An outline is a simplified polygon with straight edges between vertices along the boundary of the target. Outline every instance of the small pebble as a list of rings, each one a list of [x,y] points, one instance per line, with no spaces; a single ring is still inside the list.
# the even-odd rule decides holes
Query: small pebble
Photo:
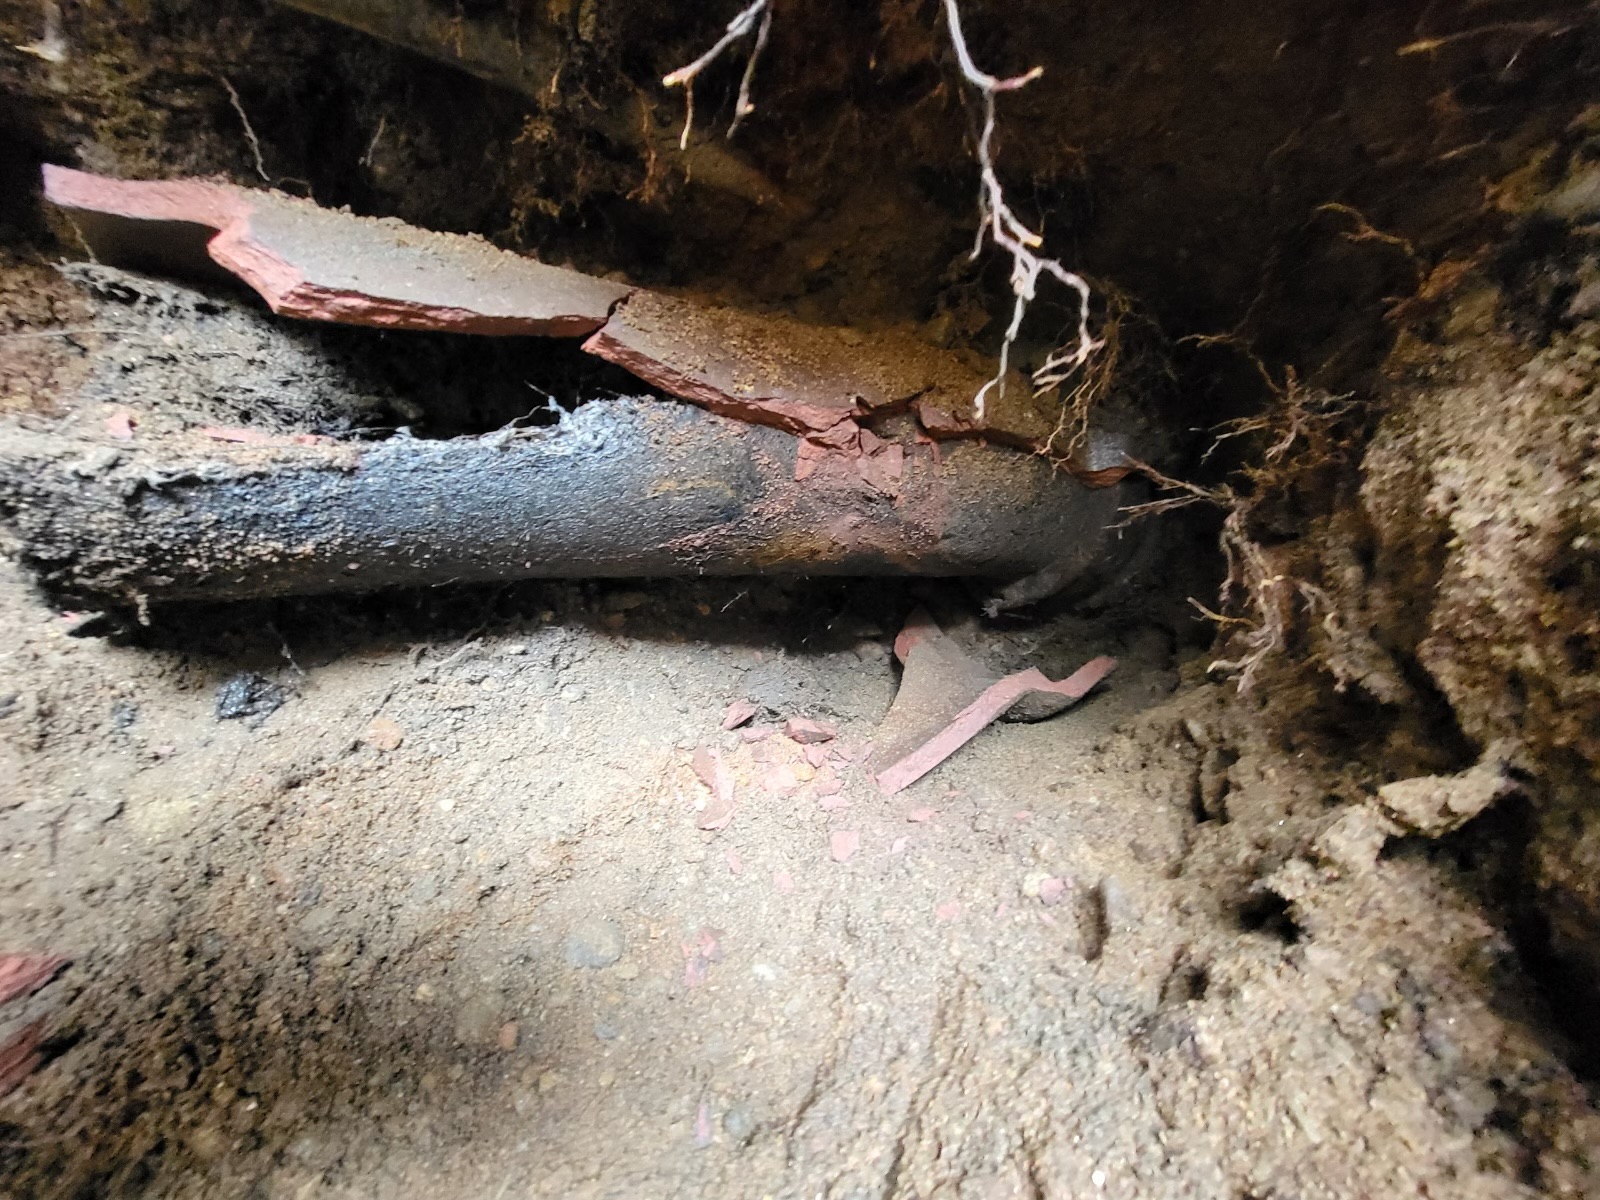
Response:
[[[615,922],[605,918],[593,918],[580,923],[571,930],[565,944],[565,957],[569,965],[582,969],[598,969],[611,966],[621,959],[625,945],[622,932]]]
[[[501,1005],[499,997],[477,996],[469,999],[457,1012],[455,1024],[456,1041],[464,1044],[483,1045],[493,1045],[498,1043],[502,1026]]]
[[[734,1144],[741,1147],[748,1145],[756,1133],[757,1125],[753,1112],[748,1105],[741,1102],[733,1105],[724,1115],[722,1121],[724,1131]]]
[[[862,662],[871,663],[880,663],[886,661],[888,657],[888,650],[881,643],[874,641],[861,641],[853,649],[855,654]]]
[[[262,720],[282,706],[287,696],[286,690],[255,673],[241,672],[228,679],[218,689],[215,702],[215,715],[218,720],[242,719],[247,718]]]
[[[1139,916],[1135,902],[1116,876],[1108,875],[1100,883],[1100,895],[1107,931],[1132,929],[1138,922]]]
[[[391,752],[400,748],[405,739],[406,731],[396,722],[389,718],[379,717],[370,722],[361,735],[361,741],[375,749],[384,752]]]
[[[516,1049],[519,1041],[519,1027],[516,1021],[508,1021],[501,1025],[498,1034],[498,1047],[505,1052],[510,1052]]]

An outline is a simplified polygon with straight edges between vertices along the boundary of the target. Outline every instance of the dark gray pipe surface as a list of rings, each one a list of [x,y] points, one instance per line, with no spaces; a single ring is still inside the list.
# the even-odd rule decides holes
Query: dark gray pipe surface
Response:
[[[1048,568],[1071,580],[1113,556],[1123,486],[1088,490],[1038,456],[968,444],[908,447],[899,496],[875,492],[840,455],[803,482],[794,479],[798,441],[788,434],[656,400],[613,400],[587,403],[556,426],[502,440],[494,437],[284,448],[200,448],[187,458],[145,450],[97,448],[18,430],[0,435],[0,507],[25,562],[58,594],[117,604],[178,599],[226,599],[533,577],[628,577],[763,573],[1022,577]]]

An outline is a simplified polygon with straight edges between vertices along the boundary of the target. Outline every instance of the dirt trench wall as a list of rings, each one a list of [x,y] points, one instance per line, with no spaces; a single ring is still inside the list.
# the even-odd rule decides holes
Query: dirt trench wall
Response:
[[[939,0],[798,0],[780,5],[755,81],[756,109],[730,141],[724,135],[744,60],[737,47],[698,82],[694,145],[714,145],[772,185],[776,198],[761,204],[707,183],[675,145],[619,134],[617,112],[676,134],[684,97],[660,78],[710,47],[738,6],[606,0],[488,5],[415,4],[450,20],[508,29],[550,79],[519,93],[269,0],[213,6],[158,0],[125,11],[69,4],[61,17],[62,60],[50,63],[12,48],[41,39],[41,8],[31,0],[0,0],[1,222],[40,235],[28,170],[40,158],[136,178],[217,173],[244,184],[272,183],[322,201],[440,229],[483,232],[504,244],[645,283],[697,287],[820,322],[921,323],[928,337],[992,351],[1010,307],[1003,255],[969,262],[978,180],[971,153],[980,109],[957,75]],[[1270,356],[1347,373],[1382,355],[1379,301],[1415,286],[1409,261],[1383,242],[1350,243],[1355,218],[1319,207],[1337,201],[1431,255],[1481,231],[1481,182],[1511,171],[1585,103],[1595,41],[1587,7],[1498,0],[1465,6],[1325,0],[1287,6],[1244,5],[1234,0],[1106,6],[965,1],[967,40],[982,67],[1004,75],[1042,66],[1038,82],[1001,98],[997,165],[1019,216],[1044,232],[1047,251],[1131,296],[1173,336],[1239,326]],[[1072,317],[1065,297],[1045,295],[1024,337],[1049,344]]]
[[[1436,687],[1466,738],[1481,751],[1497,743],[1508,749],[1532,801],[1530,841],[1522,871],[1548,927],[1549,949],[1600,984],[1600,492],[1600,332],[1595,223],[1600,217],[1600,175],[1586,140],[1563,172],[1555,155],[1534,172],[1548,189],[1523,198],[1514,236],[1456,289],[1448,305],[1409,326],[1388,362],[1383,417],[1363,457],[1358,502],[1335,515],[1322,538],[1321,582],[1336,598],[1333,636],[1320,638],[1317,654],[1337,681],[1404,707],[1430,703],[1426,690]],[[1376,652],[1360,663],[1347,650],[1357,641]]]

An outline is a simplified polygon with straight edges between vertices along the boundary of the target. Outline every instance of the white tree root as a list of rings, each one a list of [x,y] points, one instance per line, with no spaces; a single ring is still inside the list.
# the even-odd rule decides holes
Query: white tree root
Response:
[[[962,75],[983,97],[984,120],[977,148],[980,177],[979,209],[981,218],[971,258],[978,259],[986,236],[1012,257],[1010,284],[1014,299],[1012,315],[1001,344],[997,373],[978,390],[973,401],[977,420],[982,423],[991,390],[1004,397],[1012,349],[1042,276],[1048,275],[1078,294],[1078,319],[1075,340],[1054,350],[1031,376],[1036,395],[1064,385],[1080,371],[1104,343],[1090,334],[1091,287],[1082,276],[1065,268],[1058,260],[1039,255],[1044,240],[1017,217],[1008,205],[994,164],[993,141],[996,124],[996,95],[1019,89],[1041,76],[1042,66],[1010,78],[995,77],[976,67],[965,41],[956,0],[943,0],[947,23]],[[679,147],[686,150],[694,121],[694,82],[699,75],[734,44],[755,29],[755,41],[745,67],[728,137],[754,109],[750,94],[758,60],[768,40],[772,19],[770,0],[754,0],[729,22],[722,37],[697,59],[663,77],[664,86],[685,88],[686,116]]]
[[[1086,280],[1054,259],[1037,255],[1044,241],[1016,216],[1007,203],[995,168],[992,145],[996,122],[996,96],[1001,92],[1018,90],[1043,75],[1043,67],[1036,67],[1022,75],[1001,79],[982,71],[975,65],[963,36],[957,0],[943,0],[948,28],[963,77],[979,91],[983,98],[984,120],[976,151],[980,170],[980,225],[971,258],[976,259],[981,252],[985,233],[1013,258],[1010,282],[1014,298],[1013,315],[1001,345],[997,372],[973,398],[977,417],[981,422],[990,390],[1004,397],[1010,355],[1030,303],[1035,298],[1040,277],[1047,273],[1079,295],[1079,318],[1075,343],[1056,349],[1032,375],[1036,393],[1063,385],[1103,344],[1089,332],[1091,290]]]
[[[768,40],[772,20],[769,0],[755,0],[729,22],[723,35],[709,50],[691,63],[672,72],[662,79],[665,87],[683,86],[686,96],[686,117],[679,144],[680,150],[687,149],[694,118],[694,80],[735,42],[747,35],[753,28],[757,29],[756,38],[743,75],[733,120],[726,135],[730,138],[744,117],[755,111],[750,95],[757,61]]]

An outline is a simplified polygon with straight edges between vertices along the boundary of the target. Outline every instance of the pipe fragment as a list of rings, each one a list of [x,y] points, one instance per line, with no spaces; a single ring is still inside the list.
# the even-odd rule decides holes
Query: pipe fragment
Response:
[[[42,169],[45,197],[68,213],[98,261],[194,277],[217,277],[219,267],[249,284],[278,314],[305,319],[386,328],[496,335],[584,336],[600,328],[630,288],[496,248],[482,239],[421,229],[397,220],[360,217],[277,192],[197,180],[125,181],[47,164]]]
[[[897,482],[891,496],[846,455],[829,455],[796,479],[801,441],[786,433],[661,400],[591,401],[555,426],[502,437],[274,446],[226,445],[199,436],[152,451],[123,443],[86,450],[82,441],[14,430],[0,444],[0,510],[21,559],[56,594],[113,606],[172,600],[219,600],[526,578],[781,574],[972,576],[1005,579],[1051,570],[1066,580],[1092,578],[1118,561],[1117,513],[1127,485],[1089,490],[1036,455],[965,444],[896,446]]]
[[[771,426],[802,436],[823,435],[843,421],[903,410],[915,399],[937,399],[947,406],[967,408],[984,379],[953,354],[899,332],[865,333],[844,328],[810,325],[790,318],[698,303],[692,300],[641,290],[621,301],[603,327],[584,342],[584,350],[624,368],[647,383],[720,414]]]
[[[67,211],[100,263],[204,278],[229,273],[247,282],[281,315],[345,324],[479,334],[587,337],[582,347],[665,392],[720,414],[780,428],[816,442],[811,452],[860,453],[858,424],[909,409],[930,438],[990,440],[1023,449],[1049,451],[1060,433],[1060,401],[1035,392],[1020,373],[1012,372],[1007,390],[992,395],[980,420],[972,400],[990,377],[961,356],[894,329],[869,333],[637,289],[512,254],[477,240],[331,210],[279,193],[197,180],[122,181],[47,164],[42,170],[46,198]],[[1064,465],[1092,487],[1118,482],[1129,470],[1120,453],[1101,463],[1079,454]]]

